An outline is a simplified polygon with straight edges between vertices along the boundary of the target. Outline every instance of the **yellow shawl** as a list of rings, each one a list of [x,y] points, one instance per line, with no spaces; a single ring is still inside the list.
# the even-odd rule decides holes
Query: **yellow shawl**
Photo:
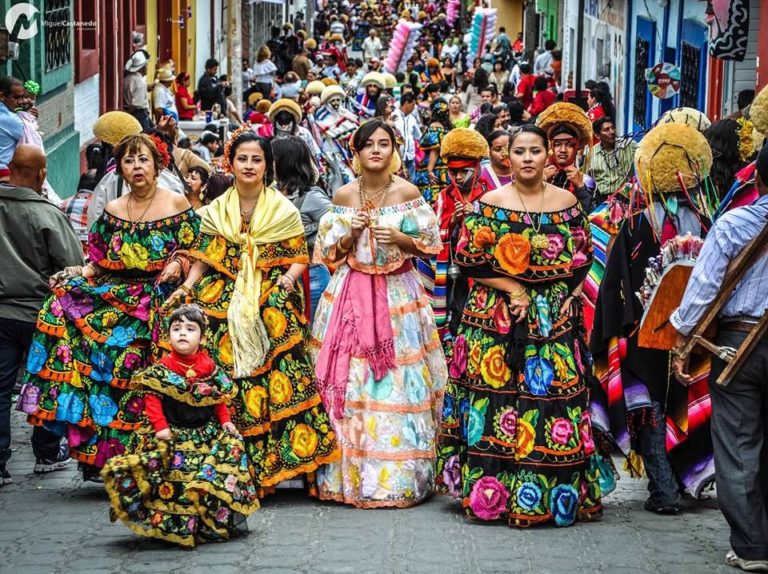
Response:
[[[262,272],[256,265],[259,257],[259,246],[283,241],[304,234],[304,229],[299,212],[290,200],[272,187],[266,187],[259,196],[247,231],[243,230],[239,196],[235,187],[231,187],[227,192],[212,202],[202,213],[201,232],[222,237],[228,242],[241,246],[241,256],[234,290],[227,314],[229,331],[233,347],[235,378],[248,377],[255,369],[262,365],[269,348],[269,340],[259,312],[259,304],[261,292]]]

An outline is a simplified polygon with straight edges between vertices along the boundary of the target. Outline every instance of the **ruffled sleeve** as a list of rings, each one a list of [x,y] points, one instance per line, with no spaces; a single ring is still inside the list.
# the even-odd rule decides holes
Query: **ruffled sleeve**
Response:
[[[218,235],[209,234],[201,231],[189,251],[189,256],[195,259],[202,261],[232,279],[235,279],[239,270],[239,263],[240,247],[234,243],[230,243],[224,238]]]
[[[337,244],[341,237],[351,230],[351,223],[353,211],[335,207],[324,214],[319,223],[317,236],[315,240],[313,259],[316,263],[334,264],[337,260]]]
[[[424,253],[433,254],[439,253],[442,248],[442,242],[440,236],[440,229],[435,211],[423,199],[418,202],[414,208],[405,213],[400,228],[401,231],[412,238],[417,248]]]
[[[443,133],[439,128],[429,127],[423,135],[420,141],[420,147],[425,151],[429,151],[440,148]]]
[[[568,222],[572,245],[572,275],[569,281],[569,288],[574,289],[585,280],[590,270],[593,258],[593,248],[589,221],[585,213],[580,209],[579,217],[575,217]]]

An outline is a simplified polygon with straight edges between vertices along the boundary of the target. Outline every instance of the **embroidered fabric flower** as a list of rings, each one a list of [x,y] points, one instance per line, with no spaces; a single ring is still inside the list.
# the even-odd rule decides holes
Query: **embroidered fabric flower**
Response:
[[[293,450],[296,455],[301,458],[309,458],[315,453],[318,443],[318,437],[315,431],[309,426],[305,424],[298,424],[290,434],[290,443]]]
[[[553,380],[554,376],[554,371],[550,362],[543,358],[535,355],[527,360],[525,366],[525,381],[531,393],[536,396],[546,396]]]
[[[76,425],[82,420],[85,406],[81,398],[76,394],[68,392],[61,392],[57,399],[56,420],[70,423]]]
[[[526,511],[532,511],[540,504],[542,497],[541,489],[534,482],[525,482],[516,490],[516,502],[519,507]]]
[[[135,329],[129,327],[117,326],[112,331],[111,336],[107,339],[106,344],[110,346],[125,348],[136,339],[136,333]]]
[[[47,360],[47,352],[44,346],[40,342],[33,340],[28,353],[26,370],[32,374],[38,374],[44,366]]]
[[[114,419],[115,414],[118,412],[118,408],[114,401],[107,395],[91,395],[88,400],[91,411],[91,415],[95,423],[100,426],[108,426]]]
[[[555,443],[561,445],[567,445],[573,435],[573,424],[567,419],[561,417],[554,420],[551,425],[550,432],[550,436]]]
[[[487,403],[485,403],[485,408],[480,409],[473,405],[469,407],[469,411],[467,435],[467,440],[468,446],[472,446],[480,441],[482,437],[485,425],[485,412],[487,407]]]
[[[564,249],[565,245],[565,238],[559,234],[547,234],[548,246],[541,251],[542,256],[549,260],[555,260],[560,256]]]
[[[94,351],[91,355],[92,371],[90,377],[93,380],[99,382],[110,383],[113,379],[113,369],[114,365],[112,360],[105,353],[98,351]]]
[[[93,305],[90,299],[79,291],[73,289],[63,295],[59,301],[66,317],[73,320],[81,319],[93,312]]]
[[[443,481],[450,495],[457,497],[459,496],[461,492],[460,488],[461,480],[461,467],[458,455],[453,455],[445,461],[442,474]]]
[[[496,242],[496,233],[490,228],[486,226],[480,226],[473,234],[473,245],[479,249],[483,249],[495,244]]]
[[[562,484],[555,487],[550,494],[550,511],[555,521],[558,526],[567,526],[572,524],[575,520],[578,503],[578,493],[573,486],[566,484]]]
[[[517,422],[516,434],[515,457],[518,460],[526,457],[534,450],[535,430],[531,424],[531,423],[523,419],[518,419]]]
[[[582,413],[582,415],[579,424],[579,433],[583,446],[585,454],[589,455],[595,453],[595,447],[591,425],[591,418],[588,410]]]
[[[484,476],[475,483],[469,497],[469,504],[471,509],[478,518],[485,520],[494,520],[500,517],[505,510],[507,501],[509,497],[509,493],[503,485],[496,477],[490,476]]]
[[[487,350],[481,361],[481,372],[484,382],[495,389],[499,389],[505,386],[511,378],[511,371],[507,365],[502,345],[495,345]]]
[[[142,245],[138,243],[124,243],[121,248],[120,253],[123,263],[127,269],[136,269],[145,270],[148,265],[148,260],[149,254],[146,248]]]
[[[466,370],[468,357],[467,352],[467,342],[464,335],[459,335],[454,342],[453,351],[453,355],[450,362],[448,371],[450,378],[459,379]]]
[[[531,247],[529,242],[523,235],[514,233],[508,233],[501,238],[496,247],[494,255],[500,267],[510,275],[518,275],[523,273],[528,269]]]

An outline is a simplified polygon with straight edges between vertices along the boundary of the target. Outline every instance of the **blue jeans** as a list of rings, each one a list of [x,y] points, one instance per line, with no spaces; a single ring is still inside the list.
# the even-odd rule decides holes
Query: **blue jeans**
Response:
[[[320,298],[330,282],[330,273],[327,267],[323,264],[311,264],[309,270],[310,296],[310,317],[314,322],[314,316],[318,306]]]
[[[6,463],[11,458],[11,417],[12,395],[24,354],[29,348],[35,329],[35,323],[0,318],[0,463]],[[34,454],[38,458],[54,459],[58,453],[60,438],[42,427],[35,426],[32,435],[32,445]]]
[[[679,504],[681,496],[676,475],[670,463],[666,450],[666,423],[665,414],[660,404],[652,398],[651,402],[657,425],[644,425],[638,432],[638,438],[639,446],[648,479],[649,502],[655,506],[669,506]]]
[[[415,160],[411,159],[412,160],[405,160],[403,163],[403,170],[405,174],[407,174],[409,181],[413,182],[415,175],[416,171]]]

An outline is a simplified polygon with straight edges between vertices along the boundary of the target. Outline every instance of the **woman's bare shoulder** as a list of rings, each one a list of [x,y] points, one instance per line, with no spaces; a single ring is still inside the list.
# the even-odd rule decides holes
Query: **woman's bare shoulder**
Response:
[[[346,207],[357,207],[359,203],[358,185],[356,180],[355,180],[338,188],[333,197],[333,203],[336,205]]]
[[[547,184],[545,202],[548,211],[553,211],[571,208],[578,202],[577,198],[570,192],[566,190],[550,184]]]

